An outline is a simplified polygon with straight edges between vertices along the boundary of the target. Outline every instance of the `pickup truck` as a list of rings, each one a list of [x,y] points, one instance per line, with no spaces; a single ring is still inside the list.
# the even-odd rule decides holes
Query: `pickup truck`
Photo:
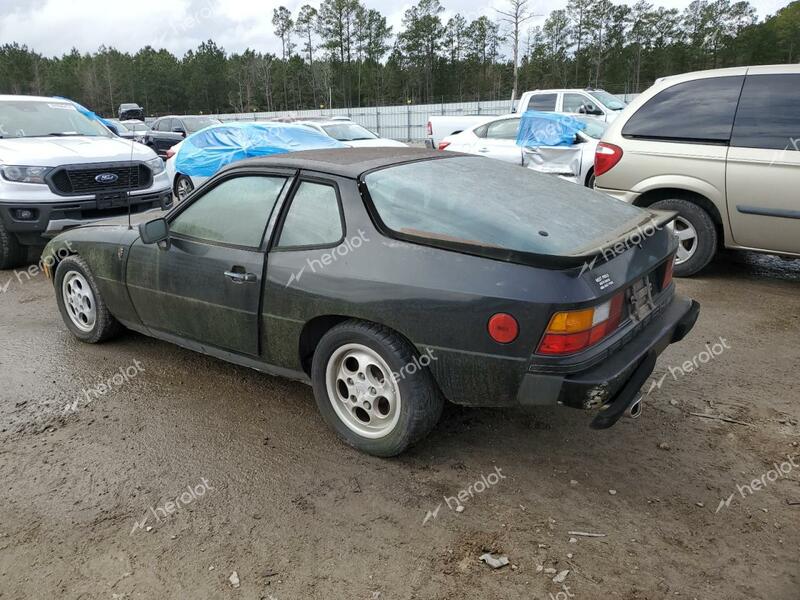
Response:
[[[10,269],[24,264],[30,247],[44,247],[48,238],[68,228],[126,214],[130,208],[133,213],[154,209],[167,209],[172,203],[171,190],[163,162],[152,150],[141,144],[119,138],[100,122],[79,111],[75,104],[65,99],[14,95],[0,95],[0,269]]]
[[[627,105],[625,101],[603,90],[588,88],[584,89],[549,89],[528,91],[522,94],[513,112],[522,113],[531,110],[546,112],[557,112],[570,115],[587,115],[609,123],[613,121]],[[442,116],[430,116],[427,125],[427,133],[426,146],[437,149],[443,138],[459,133],[471,127],[483,124],[496,115],[444,115]]]

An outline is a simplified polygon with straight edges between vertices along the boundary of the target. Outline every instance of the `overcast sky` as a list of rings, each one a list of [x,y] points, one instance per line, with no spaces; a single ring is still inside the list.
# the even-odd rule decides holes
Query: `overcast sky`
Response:
[[[134,51],[148,44],[166,48],[179,56],[210,37],[229,52],[242,51],[248,47],[261,51],[280,52],[280,44],[273,34],[271,20],[273,8],[283,4],[296,15],[298,7],[307,2],[316,6],[318,2],[306,0],[173,0],[134,0],[130,2],[109,0],[0,0],[0,43],[17,41],[49,56],[60,55],[75,47],[84,52],[94,51],[102,45],[111,46],[123,51]],[[495,16],[494,7],[502,8],[508,0],[441,0],[447,10],[445,19],[457,11],[469,20],[484,14],[491,17]],[[398,32],[403,12],[413,2],[392,0],[365,0],[367,6],[381,11]],[[790,0],[751,0],[761,19],[788,4]],[[535,13],[544,15],[566,4],[566,0],[530,0],[530,5]],[[689,4],[689,0],[650,0],[653,4],[682,9]],[[544,17],[533,19],[532,24],[542,24]]]

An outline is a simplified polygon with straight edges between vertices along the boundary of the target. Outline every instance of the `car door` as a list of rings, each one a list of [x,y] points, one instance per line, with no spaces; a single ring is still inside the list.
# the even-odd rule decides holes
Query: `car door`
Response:
[[[474,131],[476,137],[473,141],[471,147],[467,152],[515,164],[522,165],[522,149],[516,145],[516,140],[520,122],[520,117],[496,120],[483,125]]]
[[[797,108],[800,74],[794,66],[795,73],[765,73],[756,66],[750,69],[744,83],[736,115],[727,157],[726,180],[727,209],[733,238],[736,245],[778,252],[800,253],[800,115]]]
[[[260,353],[259,314],[265,263],[265,232],[277,202],[288,187],[293,171],[277,170],[267,173],[235,172],[219,179],[169,216],[170,235],[169,244],[144,244],[139,240],[131,247],[127,267],[127,284],[131,299],[143,324],[154,332],[254,357]]]
[[[165,156],[167,151],[173,146],[181,141],[183,137],[181,134],[173,132],[173,129],[182,127],[181,121],[179,119],[171,118],[165,120],[157,137],[158,141],[157,146],[157,153],[162,156]]]

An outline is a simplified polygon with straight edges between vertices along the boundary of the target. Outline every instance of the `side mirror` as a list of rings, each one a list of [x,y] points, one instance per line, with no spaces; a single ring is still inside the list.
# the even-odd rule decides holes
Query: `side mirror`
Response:
[[[139,225],[139,234],[143,243],[148,244],[154,244],[167,241],[169,240],[169,226],[167,222],[164,218],[158,218]]]

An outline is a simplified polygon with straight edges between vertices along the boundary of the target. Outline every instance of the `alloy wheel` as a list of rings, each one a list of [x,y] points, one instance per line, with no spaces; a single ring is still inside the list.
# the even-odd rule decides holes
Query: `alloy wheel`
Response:
[[[72,323],[80,330],[84,332],[92,332],[97,319],[97,310],[95,298],[89,283],[83,275],[76,271],[70,271],[65,276],[62,283],[62,294],[67,313]]]

